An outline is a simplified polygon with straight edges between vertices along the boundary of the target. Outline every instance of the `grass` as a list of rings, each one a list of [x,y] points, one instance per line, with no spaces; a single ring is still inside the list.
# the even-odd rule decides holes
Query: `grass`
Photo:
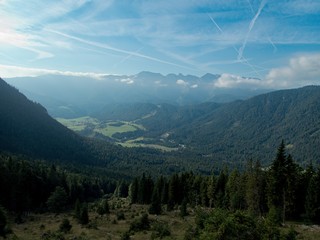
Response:
[[[109,122],[105,124],[101,124],[95,127],[94,131],[102,134],[106,136],[111,137],[116,133],[132,132],[142,128],[142,126],[137,127],[139,126],[136,124],[131,124],[127,122],[120,122],[123,123],[119,126],[116,125],[117,122]]]
[[[118,140],[114,138],[114,134],[118,133],[133,132],[139,130],[147,130],[141,125],[137,124],[133,122],[119,121],[112,121],[104,123],[94,118],[86,116],[86,117],[77,118],[73,119],[69,119],[57,118],[60,123],[72,130],[78,132],[82,131],[89,127],[90,127],[92,132],[95,132],[116,140]],[[173,151],[177,151],[179,148],[172,148],[156,144],[148,144],[138,142],[144,139],[143,137],[139,137],[135,139],[122,142],[117,142],[121,145],[125,147],[141,147],[152,148],[167,152]]]
[[[88,116],[84,116],[86,117],[83,117],[72,119],[56,118],[57,122],[58,121],[65,126],[74,131],[81,131],[85,129],[88,125],[92,125],[95,126],[100,123],[99,122],[97,119],[92,118]]]
[[[147,212],[147,206],[139,205],[129,205],[126,200],[119,200],[123,203],[118,206],[116,204],[109,215],[100,216],[92,210],[89,213],[90,222],[88,226],[81,226],[72,216],[72,212],[69,212],[57,215],[48,213],[44,214],[31,214],[27,217],[25,222],[21,224],[12,224],[11,226],[14,235],[10,235],[8,239],[19,239],[28,240],[41,239],[41,236],[50,231],[52,233],[57,232],[62,221],[66,218],[70,221],[72,227],[70,232],[62,235],[67,239],[116,239],[121,239],[121,235],[129,230],[131,222],[140,217],[145,212]],[[148,215],[152,225],[158,222],[167,222],[172,235],[163,239],[183,239],[187,227],[194,222],[194,216],[191,215],[186,218],[182,219],[179,215],[178,211],[163,214],[158,216],[154,215]],[[132,235],[132,239],[139,240],[150,239],[152,234],[152,229],[140,232],[137,232]],[[117,214],[118,212],[123,212],[125,216],[125,220],[117,220]]]
[[[89,205],[90,210],[89,215],[90,223],[86,226],[80,225],[72,215],[72,211],[60,214],[53,214],[49,213],[41,214],[31,214],[26,217],[25,222],[21,224],[10,223],[13,234],[9,235],[7,239],[19,239],[26,240],[43,239],[42,236],[48,232],[57,233],[61,223],[66,217],[70,222],[72,226],[70,233],[61,233],[65,239],[95,239],[99,240],[106,239],[121,239],[121,235],[128,231],[131,223],[142,216],[142,214],[147,212],[149,206],[136,204],[130,205],[127,199],[119,198],[113,198],[109,203],[111,211],[110,214],[101,216],[96,213],[93,208],[94,204]],[[171,235],[162,239],[173,239],[180,240],[184,239],[185,234],[189,226],[195,226],[195,214],[192,209],[188,209],[189,215],[181,219],[179,210],[175,210],[170,212],[165,212],[160,215],[148,215],[151,223],[151,229],[135,233],[131,233],[131,239],[140,240],[150,239],[153,232],[153,226],[160,223],[168,224]],[[297,239],[311,240],[320,239],[320,226],[316,225],[305,225],[301,223],[289,222],[280,230],[284,232],[288,232],[291,226],[299,233]],[[119,212],[124,214],[124,220],[118,220]],[[13,216],[9,221],[13,223]]]

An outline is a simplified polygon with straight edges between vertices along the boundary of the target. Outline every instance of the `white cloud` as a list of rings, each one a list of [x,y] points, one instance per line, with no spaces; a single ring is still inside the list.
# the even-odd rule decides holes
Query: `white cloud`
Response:
[[[108,74],[103,74],[88,72],[80,72],[62,71],[49,69],[31,68],[22,67],[6,65],[1,65],[0,63],[0,77],[4,78],[23,77],[34,77],[42,75],[52,74],[57,75],[73,76],[82,77],[88,77],[96,79],[101,79],[107,75]]]
[[[315,85],[320,84],[320,53],[316,53],[318,54],[313,54],[303,55],[291,58],[288,66],[276,68],[271,69],[267,75],[265,81],[269,86],[276,87],[284,88],[297,87],[308,85]]]
[[[197,88],[198,88],[198,84],[195,84],[190,87],[194,89]]]
[[[190,84],[189,83],[181,79],[178,79],[176,82],[176,84],[186,87]]]
[[[261,86],[262,83],[261,80],[253,78],[248,78],[235,75],[226,73],[224,73],[214,82],[214,86],[220,88],[246,88],[251,87],[255,88]]]
[[[130,78],[126,78],[124,79],[120,79],[120,82],[125,83],[129,85],[134,83],[134,80]]]

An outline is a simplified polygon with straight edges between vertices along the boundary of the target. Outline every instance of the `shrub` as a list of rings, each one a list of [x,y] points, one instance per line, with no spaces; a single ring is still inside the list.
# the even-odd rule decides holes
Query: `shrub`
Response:
[[[69,221],[69,220],[65,218],[59,226],[59,231],[62,232],[67,233],[71,230],[72,226]]]
[[[130,225],[130,231],[137,232],[150,229],[150,222],[148,216],[148,214],[144,213],[140,218],[133,221]]]
[[[159,238],[161,239],[167,236],[170,236],[171,234],[168,224],[163,222],[158,222],[154,224],[152,228],[153,230],[153,232],[151,238],[154,239]]]

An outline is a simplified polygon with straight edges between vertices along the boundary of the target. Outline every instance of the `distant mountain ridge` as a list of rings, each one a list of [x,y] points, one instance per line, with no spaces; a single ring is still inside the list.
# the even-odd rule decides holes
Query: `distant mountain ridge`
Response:
[[[221,75],[208,73],[200,77],[191,75],[173,74],[163,75],[159,73],[142,72],[135,75],[105,75],[99,79],[95,79],[88,77],[80,77],[56,75],[47,75],[35,77],[28,77],[12,78],[6,79],[7,82],[16,87],[29,98],[44,105],[48,110],[49,114],[55,117],[59,117],[72,118],[91,114],[102,109],[111,104],[144,103],[162,104],[165,103],[180,106],[193,104],[197,104],[209,101],[216,102],[228,102],[239,99],[243,99],[269,91],[270,89],[255,90],[215,88],[214,84]]]

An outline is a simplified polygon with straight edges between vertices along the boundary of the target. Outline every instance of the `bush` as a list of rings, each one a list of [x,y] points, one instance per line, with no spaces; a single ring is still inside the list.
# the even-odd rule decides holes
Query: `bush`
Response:
[[[125,220],[125,216],[123,212],[117,212],[117,218],[118,222],[120,220]]]
[[[59,225],[59,231],[62,232],[67,233],[71,230],[72,226],[70,223],[68,219],[63,219],[62,223]]]
[[[130,240],[131,239],[130,234],[130,233],[131,232],[128,231],[124,232],[121,236],[121,240]]]
[[[153,232],[151,238],[154,239],[159,238],[161,239],[167,236],[170,236],[171,234],[168,224],[163,222],[158,222],[154,224],[152,228],[153,230]]]
[[[144,213],[140,218],[133,221],[130,225],[130,231],[137,232],[150,229],[150,222],[148,216],[148,214]]]

